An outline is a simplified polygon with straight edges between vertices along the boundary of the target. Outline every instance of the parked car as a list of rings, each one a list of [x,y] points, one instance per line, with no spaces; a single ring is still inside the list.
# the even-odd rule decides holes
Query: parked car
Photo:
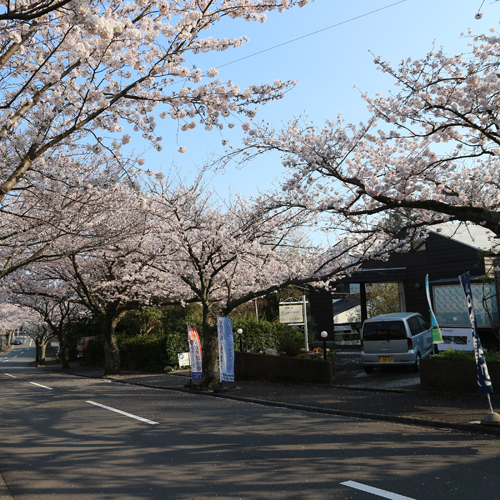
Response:
[[[364,370],[368,373],[372,373],[375,367],[391,365],[406,365],[412,367],[417,373],[420,369],[420,360],[432,354],[432,332],[429,324],[419,313],[403,312],[377,316],[366,320],[363,325],[361,335],[361,359]]]
[[[20,345],[24,344],[24,339],[21,337],[15,337],[11,342],[11,344],[16,345]]]
[[[78,339],[77,346],[77,358],[84,358],[85,356],[85,352],[87,348],[89,342],[95,339],[95,336],[91,336],[87,337],[82,337]]]

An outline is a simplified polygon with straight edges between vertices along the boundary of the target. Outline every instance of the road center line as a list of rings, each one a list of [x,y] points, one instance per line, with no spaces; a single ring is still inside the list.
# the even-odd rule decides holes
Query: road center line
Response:
[[[5,375],[13,378],[17,378],[17,377],[10,374],[5,373]]]
[[[106,409],[120,414],[129,417],[146,423],[152,425],[158,425],[159,423],[128,413],[111,407],[107,406],[91,401],[86,401],[87,403]]]
[[[389,492],[381,489],[372,487],[353,481],[347,481],[340,484],[346,486],[375,495],[392,500],[414,500],[414,499],[394,493]]]
[[[30,384],[34,384],[33,385],[41,387],[46,389],[53,390],[53,388],[48,387],[34,382],[30,382]]]

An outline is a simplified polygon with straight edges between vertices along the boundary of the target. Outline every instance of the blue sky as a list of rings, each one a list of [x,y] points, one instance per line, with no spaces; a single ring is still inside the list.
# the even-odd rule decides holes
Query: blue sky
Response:
[[[386,94],[393,86],[392,80],[375,69],[370,51],[395,64],[402,59],[423,57],[432,47],[433,40],[450,55],[467,51],[467,41],[459,36],[470,27],[476,33],[486,32],[489,28],[498,26],[500,2],[476,0],[408,0],[371,14],[367,14],[396,2],[389,0],[352,0],[345,2],[334,0],[318,0],[300,9],[293,9],[282,14],[269,14],[266,24],[250,23],[239,20],[228,20],[206,35],[226,37],[248,36],[249,42],[237,49],[204,55],[188,62],[204,69],[226,65],[220,69],[219,78],[223,81],[230,79],[243,88],[251,84],[261,84],[277,80],[299,80],[299,84],[280,101],[260,107],[257,119],[264,119],[277,127],[298,115],[305,115],[320,127],[326,119],[334,119],[339,111],[348,122],[357,122],[367,117],[366,108],[358,90]],[[145,153],[146,167],[167,173],[174,164],[184,177],[193,177],[197,168],[204,164],[211,153],[223,154],[222,139],[229,139],[231,144],[237,147],[242,136],[241,129],[206,132],[201,125],[191,132],[179,132],[175,123],[168,120],[159,120],[158,134],[163,136],[163,152],[150,150]],[[210,185],[223,197],[227,197],[230,191],[250,196],[269,187],[283,175],[278,156],[262,157],[241,169],[229,167],[224,174],[214,176]],[[319,30],[324,31],[251,57],[247,56]],[[484,16],[480,21],[474,18],[480,6]],[[137,153],[142,149],[138,139],[133,141]],[[182,145],[188,150],[183,155],[176,151]]]

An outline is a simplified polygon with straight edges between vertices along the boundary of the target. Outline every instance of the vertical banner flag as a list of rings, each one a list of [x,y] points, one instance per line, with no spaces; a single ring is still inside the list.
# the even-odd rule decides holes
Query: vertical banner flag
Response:
[[[202,380],[202,351],[199,336],[197,331],[196,326],[187,324],[188,336],[188,340],[190,352],[190,361],[191,365],[192,379],[198,380]]]
[[[429,284],[428,275],[425,275],[425,283],[427,299],[429,307],[431,320],[432,339],[433,343],[443,343],[443,338],[436,318],[433,310],[431,301]]]
[[[478,334],[477,325],[471,290],[470,278],[468,274],[465,274],[459,277],[464,291],[472,330],[473,343],[477,369],[477,376],[478,390],[480,394],[488,394],[493,392],[492,386],[484,354]]]
[[[234,382],[234,345],[232,323],[231,318],[217,317],[218,336],[219,348],[219,359],[220,381]]]

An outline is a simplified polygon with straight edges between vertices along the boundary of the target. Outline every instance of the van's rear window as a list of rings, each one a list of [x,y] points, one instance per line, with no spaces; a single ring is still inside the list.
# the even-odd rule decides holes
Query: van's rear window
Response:
[[[403,321],[379,321],[375,322],[366,322],[363,327],[363,340],[395,340],[406,339],[406,330]]]

